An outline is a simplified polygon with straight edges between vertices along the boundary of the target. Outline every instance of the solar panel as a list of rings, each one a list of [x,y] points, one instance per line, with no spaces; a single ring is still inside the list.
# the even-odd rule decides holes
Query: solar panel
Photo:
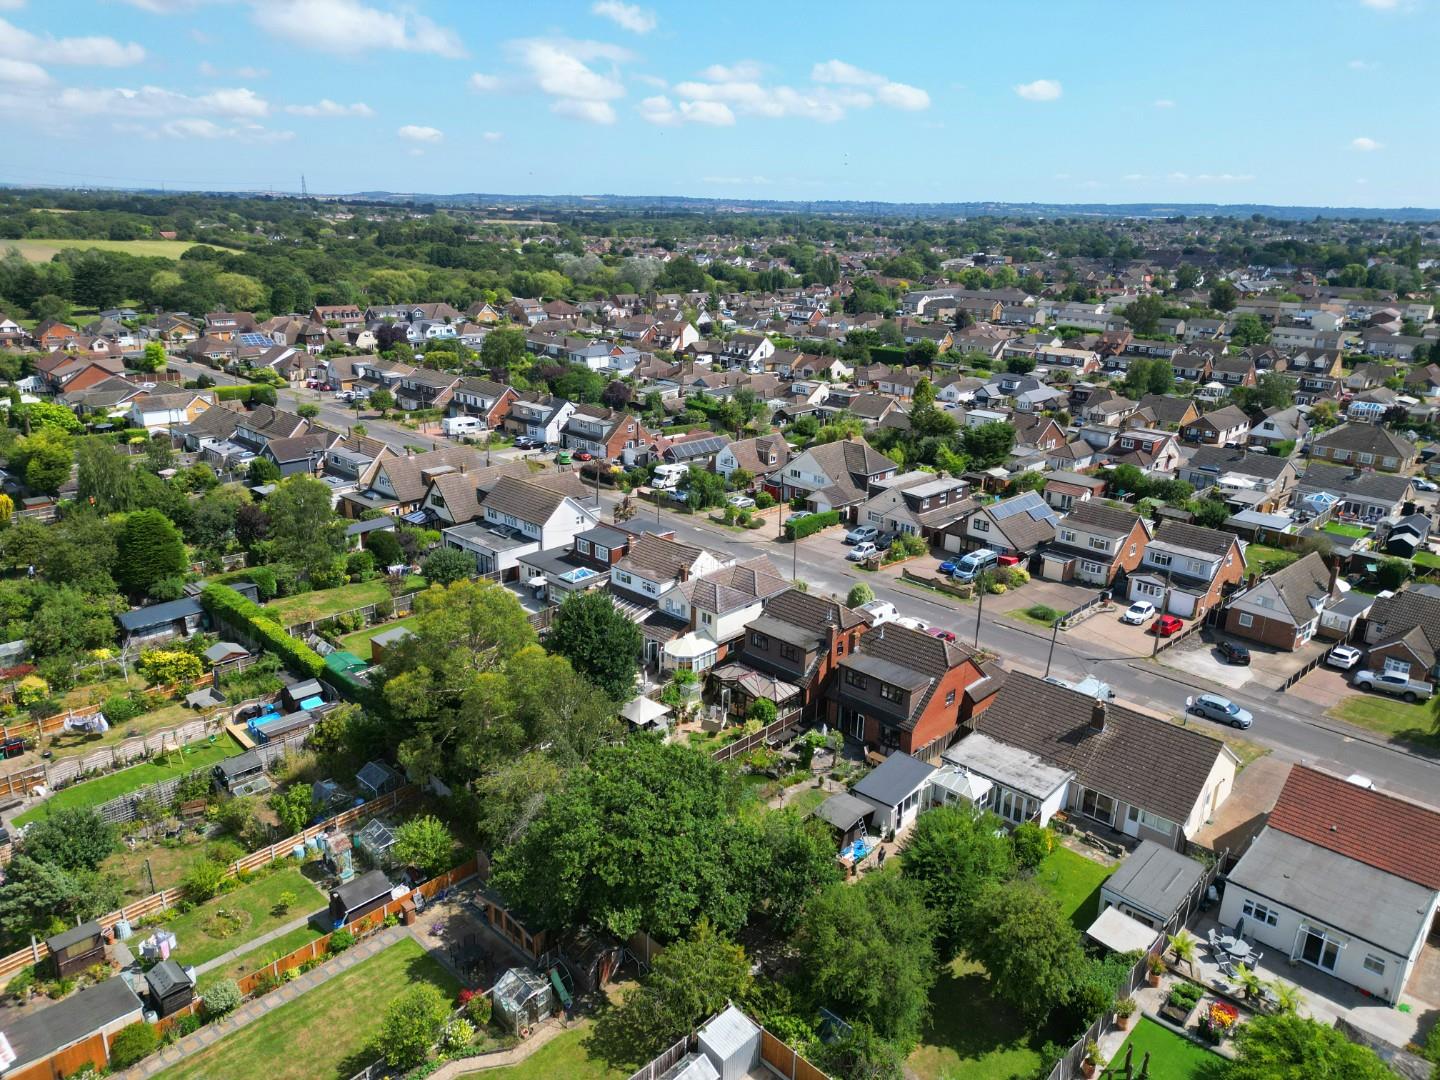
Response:
[[[261,333],[249,332],[240,334],[239,337],[241,344],[249,346],[268,346],[274,344],[268,335]]]

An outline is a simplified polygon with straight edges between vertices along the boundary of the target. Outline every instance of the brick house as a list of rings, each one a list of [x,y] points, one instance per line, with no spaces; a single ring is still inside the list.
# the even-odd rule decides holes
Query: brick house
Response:
[[[655,441],[634,415],[594,405],[583,405],[575,409],[561,430],[561,444],[568,449],[590,453],[597,459],[606,461],[623,460],[627,463],[642,455]]]
[[[1185,618],[1201,618],[1244,578],[1244,559],[1238,538],[1233,534],[1167,519],[1159,527],[1147,546],[1140,566],[1129,577],[1128,600],[1149,600],[1163,611]]]
[[[1287,651],[1302,648],[1318,632],[1323,611],[1343,594],[1337,586],[1338,563],[1331,567],[1319,552],[1311,552],[1295,562],[1262,578],[1248,588],[1232,595],[1225,604],[1224,629],[1231,634]]]
[[[453,389],[449,404],[450,414],[456,416],[473,416],[482,420],[489,429],[494,430],[501,428],[509,414],[513,403],[517,400],[517,392],[510,386],[487,379],[469,377],[460,379]]]
[[[1433,678],[1440,668],[1440,598],[1409,587],[1392,596],[1376,599],[1365,625],[1364,640],[1368,647],[1364,664],[1378,672],[1394,672],[1412,678]]]
[[[1181,436],[1185,441],[1217,445],[1227,445],[1233,443],[1242,443],[1248,438],[1250,423],[1248,416],[1236,406],[1230,405],[1207,413],[1181,427]]]
[[[958,728],[960,703],[966,689],[984,677],[973,650],[966,648],[890,622],[862,635],[858,647],[837,661],[838,670],[828,693],[828,722],[850,739],[887,755],[897,750],[932,763]]]
[[[1150,537],[1143,519],[1133,511],[1107,506],[1094,500],[1077,503],[1057,524],[1054,540],[1042,547],[1040,576],[1050,580],[1073,580],[1109,587],[1122,572],[1128,574],[1139,566]]]
[[[1418,451],[1414,444],[1378,425],[1365,423],[1346,423],[1312,440],[1308,453],[1312,459],[1379,469],[1388,472],[1408,472],[1414,467]]]

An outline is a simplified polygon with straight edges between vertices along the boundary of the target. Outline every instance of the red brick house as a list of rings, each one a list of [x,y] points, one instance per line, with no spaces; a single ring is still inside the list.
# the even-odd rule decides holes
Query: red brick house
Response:
[[[1122,572],[1129,574],[1140,565],[1150,536],[1142,518],[1133,511],[1109,506],[1097,501],[1084,501],[1075,505],[1056,527],[1055,538],[1041,549],[1041,576],[1049,580],[1074,580],[1101,586],[1111,586]]]
[[[1319,552],[1312,552],[1295,562],[1258,580],[1248,588],[1233,595],[1226,603],[1224,629],[1231,634],[1288,651],[1301,648],[1316,635],[1324,609],[1343,595],[1337,587],[1338,565],[1330,566]]]
[[[567,449],[589,453],[599,460],[631,460],[646,452],[654,444],[654,439],[633,414],[611,410],[595,405],[584,405],[573,412],[561,432],[562,443]]]
[[[961,702],[967,688],[984,677],[973,650],[890,622],[862,635],[857,648],[837,661],[837,671],[828,693],[828,722],[850,739],[884,755],[900,750],[921,760],[935,762],[958,728]]]

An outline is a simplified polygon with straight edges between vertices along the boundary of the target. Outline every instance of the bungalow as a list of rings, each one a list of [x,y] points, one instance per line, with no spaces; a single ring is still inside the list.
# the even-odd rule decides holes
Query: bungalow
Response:
[[[1431,588],[1412,585],[1391,596],[1378,598],[1371,608],[1365,627],[1364,640],[1368,648],[1365,664],[1372,670],[1429,679],[1440,673],[1436,660],[1440,653],[1440,597]]]
[[[988,548],[999,553],[1027,558],[1044,545],[1054,540],[1059,517],[1038,492],[1027,491],[998,502],[982,507],[945,530],[942,539],[943,550],[953,553]]]
[[[1311,552],[1295,562],[1262,578],[1250,587],[1235,593],[1225,603],[1224,629],[1231,634],[1287,651],[1302,648],[1319,630],[1322,616],[1330,604],[1338,600],[1343,592],[1337,581],[1339,564],[1327,565],[1325,558],[1317,552]]]
[[[947,762],[974,771],[994,783],[986,804],[1013,823],[1034,820],[1043,826],[1059,808],[1089,818],[1136,840],[1151,839],[1171,849],[1182,849],[1232,791],[1239,758],[1219,739],[1020,672],[1009,672],[997,691],[975,704],[964,721],[968,734],[943,754]],[[1037,759],[1044,769],[1025,767]]]
[[[1185,618],[1200,618],[1220,602],[1228,591],[1239,584],[1244,575],[1244,558],[1238,539],[1233,534],[1169,519],[1161,523],[1146,548],[1140,565],[1129,577],[1128,600],[1148,600],[1163,611]]]
[[[282,477],[303,473],[312,475],[318,472],[330,448],[342,439],[338,433],[317,431],[296,437],[269,440],[258,455],[274,463],[279,469]]]
[[[1180,428],[1181,438],[1188,442],[1197,442],[1215,445],[1243,444],[1247,439],[1251,424],[1245,413],[1236,406],[1228,405],[1203,415]]]
[[[1295,406],[1282,409],[1268,409],[1261,414],[1262,418],[1252,424],[1248,439],[1248,445],[1255,446],[1273,447],[1280,443],[1301,443],[1310,429],[1308,418]]]
[[[891,622],[864,633],[855,649],[838,661],[838,675],[830,687],[828,721],[848,738],[886,755],[898,751],[933,762],[957,730],[961,695],[984,676],[974,652],[965,646],[951,643]]]
[[[1345,423],[1311,441],[1309,452],[1313,459],[1373,468],[1388,472],[1409,472],[1414,466],[1418,452],[1414,444],[1376,424],[1358,423]]]
[[[1440,812],[1297,764],[1291,771],[1264,828],[1229,875],[1219,914],[1220,920],[1293,963],[1303,963],[1353,985],[1367,995],[1392,1004],[1399,1001],[1432,928],[1440,901]]]
[[[869,494],[871,485],[895,475],[898,466],[859,437],[813,446],[765,476],[765,486],[782,501],[788,502],[798,497],[804,498],[810,509],[818,511],[838,510],[844,512],[859,506]]]
[[[1106,587],[1114,585],[1119,576],[1133,571],[1139,565],[1150,536],[1144,520],[1133,511],[1112,507],[1093,501],[1077,503],[1056,526],[1054,539],[1041,548],[1040,576],[1049,580],[1074,580]]]
[[[1277,511],[1289,505],[1297,480],[1296,463],[1290,459],[1255,453],[1235,447],[1206,445],[1196,449],[1188,461],[1179,468],[1178,477],[1200,491],[1215,487],[1219,496],[1236,510]]]
[[[1378,521],[1400,515],[1405,502],[1413,497],[1413,480],[1408,476],[1371,471],[1357,466],[1336,465],[1321,461],[1312,460],[1307,463],[1305,471],[1298,479],[1297,489],[1300,499],[1315,495],[1330,495],[1339,500],[1334,509],[1341,514],[1353,515],[1364,521]]]
[[[1192,399],[1165,395],[1149,394],[1141,398],[1137,404],[1137,413],[1146,415],[1149,422],[1155,426],[1173,431],[1181,428],[1199,418],[1200,412]]]

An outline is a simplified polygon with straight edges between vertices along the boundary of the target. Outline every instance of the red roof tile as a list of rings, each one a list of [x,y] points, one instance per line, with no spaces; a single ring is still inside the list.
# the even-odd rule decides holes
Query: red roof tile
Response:
[[[1267,822],[1271,827],[1357,861],[1430,888],[1440,890],[1440,812],[1383,793],[1363,788],[1343,779],[1302,766],[1294,766]]]

